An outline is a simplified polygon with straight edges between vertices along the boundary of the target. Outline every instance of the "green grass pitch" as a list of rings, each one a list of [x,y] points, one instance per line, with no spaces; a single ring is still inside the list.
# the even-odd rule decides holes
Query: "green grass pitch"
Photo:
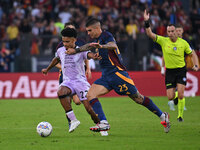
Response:
[[[111,126],[111,130],[109,132],[109,136],[105,137],[101,137],[99,133],[95,133],[89,130],[89,127],[94,125],[89,116],[84,109],[83,105],[77,106],[73,104],[74,111],[77,117],[81,122],[80,126],[72,133],[68,133],[68,127],[64,112],[58,100],[55,99],[14,100],[0,100],[0,149],[3,150],[200,150],[200,97],[186,98],[186,106],[188,110],[184,112],[184,122],[180,123],[176,121],[177,115],[177,106],[175,111],[170,111],[167,105],[167,97],[152,97],[153,100],[161,110],[166,111],[170,113],[170,119],[172,126],[169,133],[165,133],[158,117],[149,111],[144,107],[135,103],[127,97],[119,97],[117,98],[100,98],[104,111]],[[53,132],[49,137],[43,138],[36,133],[36,125],[42,121],[47,121],[51,123],[53,127]]]

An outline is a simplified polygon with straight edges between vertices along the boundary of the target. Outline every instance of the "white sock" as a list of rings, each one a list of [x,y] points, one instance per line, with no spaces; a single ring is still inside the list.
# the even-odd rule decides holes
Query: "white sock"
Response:
[[[73,111],[74,110],[71,111],[66,113],[66,114],[70,120],[77,120],[75,115]]]
[[[171,100],[167,103],[172,103],[174,106],[174,102],[175,101]]]
[[[101,120],[100,123],[106,123],[107,125],[108,121],[106,120]]]
[[[161,121],[165,121],[165,114],[163,112],[160,117]]]

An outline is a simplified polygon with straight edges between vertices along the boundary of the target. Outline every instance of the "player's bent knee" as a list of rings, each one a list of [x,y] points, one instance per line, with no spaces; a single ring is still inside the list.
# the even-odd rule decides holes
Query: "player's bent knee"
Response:
[[[138,104],[142,104],[144,100],[144,96],[142,95],[138,92],[136,94],[130,95],[128,96]]]
[[[91,100],[95,98],[97,98],[92,94],[87,94],[87,98],[89,102]]]
[[[175,95],[167,95],[169,101],[174,99]]]
[[[73,101],[76,105],[80,105],[81,103],[81,102],[78,96],[76,95],[73,96]]]
[[[142,104],[142,101],[136,98],[132,98],[132,100],[136,102],[138,104]]]
[[[179,97],[178,95],[178,99],[183,99],[184,97],[184,95],[180,95]]]
[[[134,101],[138,104],[142,104],[143,102],[143,100],[141,99],[135,99]]]
[[[168,97],[169,102],[170,101],[173,100],[173,97]]]
[[[62,95],[58,96],[59,98],[60,99],[66,98],[68,95]]]
[[[58,91],[57,94],[59,96],[65,95],[68,96],[68,93],[63,91]]]
[[[69,92],[64,91],[60,90],[62,91],[58,91],[57,94],[60,100],[61,99],[68,97],[70,94]]]
[[[70,91],[69,91],[65,89],[60,88],[57,92],[57,95],[60,96],[65,95],[69,96],[70,95]]]

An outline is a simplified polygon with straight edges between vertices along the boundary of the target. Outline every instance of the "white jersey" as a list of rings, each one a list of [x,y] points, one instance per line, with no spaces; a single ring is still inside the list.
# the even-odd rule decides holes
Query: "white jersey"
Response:
[[[87,58],[88,50],[87,52],[83,52],[72,55],[69,55],[64,52],[66,52],[66,48],[64,46],[59,48],[58,48],[56,53],[56,57],[60,58],[61,64],[63,75],[63,80],[83,80],[87,80],[85,73],[85,64],[84,60],[88,59]]]
[[[87,57],[88,52],[83,52],[72,55],[69,55],[64,52],[66,52],[66,48],[64,46],[59,48],[58,48],[56,53],[56,57],[60,58],[63,75],[63,82],[59,85],[61,86],[65,86],[71,89],[71,95],[76,94],[77,94],[79,98],[81,101],[86,100],[87,100],[87,98],[86,96],[88,91],[90,87],[90,85],[87,80],[85,73],[85,64],[84,60],[88,58]]]

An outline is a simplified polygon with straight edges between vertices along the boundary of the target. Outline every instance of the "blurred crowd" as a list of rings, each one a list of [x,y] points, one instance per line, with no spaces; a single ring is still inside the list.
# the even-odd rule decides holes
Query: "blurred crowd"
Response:
[[[184,38],[189,39],[195,50],[200,50],[200,0],[190,0],[192,1],[184,0],[33,0],[35,1],[27,0],[0,0],[0,49],[1,47],[0,56],[0,72],[10,72],[10,62],[14,61],[17,56],[21,55],[20,42],[25,34],[31,34],[31,43],[30,48],[26,51],[30,51],[30,55],[42,55],[49,54],[54,55],[56,47],[60,40],[60,31],[64,28],[64,24],[68,22],[73,22],[78,30],[79,36],[89,41],[85,31],[85,21],[88,16],[94,16],[101,20],[103,25],[103,29],[108,30],[113,34],[121,49],[122,54],[126,52],[126,46],[130,40],[137,40],[138,34],[144,34],[143,15],[144,9],[147,9],[151,15],[151,25],[154,32],[160,35],[166,35],[166,26],[170,23],[179,24],[183,26],[184,30]],[[157,51],[156,45],[149,49],[149,53],[154,53],[157,55],[162,55],[159,50]]]

